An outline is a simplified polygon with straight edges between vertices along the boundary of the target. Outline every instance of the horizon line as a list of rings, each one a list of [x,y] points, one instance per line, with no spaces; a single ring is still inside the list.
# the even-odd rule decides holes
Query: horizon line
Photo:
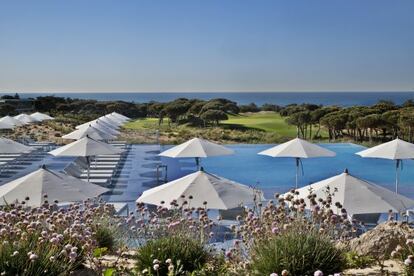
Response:
[[[374,90],[323,90],[315,91],[311,90],[283,91],[280,90],[276,91],[233,91],[235,90],[227,91],[0,91],[0,94],[63,94],[95,94],[102,93],[100,94],[113,93],[122,93],[126,94],[131,93],[131,94],[136,93],[155,93],[153,94],[162,93],[170,94],[179,93],[187,94],[193,93],[197,94],[208,93],[245,93],[414,93],[414,89],[412,90],[380,90],[382,91]]]

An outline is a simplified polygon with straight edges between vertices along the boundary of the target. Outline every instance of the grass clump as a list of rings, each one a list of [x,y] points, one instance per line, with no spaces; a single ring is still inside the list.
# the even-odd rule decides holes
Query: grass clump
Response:
[[[329,237],[313,229],[309,230],[291,228],[290,231],[287,231],[268,239],[259,240],[252,248],[252,261],[251,265],[253,274],[258,275],[269,275],[272,273],[280,273],[284,270],[289,271],[289,275],[312,275],[315,271],[320,270],[327,275],[340,272],[344,269],[346,264],[344,256],[341,250],[337,249],[331,241]]]
[[[346,252],[345,255],[347,266],[347,268],[359,268],[357,269],[369,267],[375,263],[375,259],[373,257],[369,256],[364,256],[360,255],[355,252]]]
[[[184,275],[203,268],[212,257],[202,242],[193,238],[187,237],[184,235],[176,235],[174,236],[168,236],[148,241],[145,245],[139,248],[136,257],[137,261],[136,266],[137,270],[141,272],[146,270],[148,275],[169,275],[168,272],[174,271],[174,275]]]
[[[114,250],[116,246],[116,241],[114,235],[114,230],[110,228],[105,226],[99,225],[98,227],[97,225],[94,235],[95,240],[96,238],[97,246],[100,248],[105,248],[110,252]]]

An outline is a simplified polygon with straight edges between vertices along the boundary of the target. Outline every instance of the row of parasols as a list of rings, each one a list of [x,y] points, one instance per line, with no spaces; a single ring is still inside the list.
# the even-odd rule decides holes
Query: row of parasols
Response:
[[[37,170],[17,179],[11,181],[0,186],[0,205],[8,204],[16,202],[23,202],[28,206],[38,207],[42,205],[46,199],[49,203],[58,202],[76,202],[81,201],[98,196],[108,191],[108,189],[79,179],[66,174],[54,171],[49,169],[43,165]],[[83,157],[89,158],[97,155],[120,154],[124,150],[101,141],[98,141],[86,135],[78,140],[49,152],[52,156],[60,156]],[[12,154],[21,153],[29,153],[35,149],[14,141],[4,138],[0,138],[0,153]],[[110,117],[119,124],[125,123],[129,118],[114,112]],[[80,130],[86,127],[81,125]],[[44,198],[47,194],[47,199]]]
[[[254,202],[263,200],[263,195],[260,191],[224,178],[208,173],[202,169],[192,174],[146,191],[136,201],[164,206],[169,208],[186,201],[193,207],[206,207],[212,209],[230,209]],[[375,184],[355,177],[345,171],[344,173],[299,189],[299,195],[306,200],[310,190],[318,196],[325,196],[327,187],[334,192],[333,201],[341,203],[350,214],[381,213],[390,211],[399,212],[414,205],[414,201]],[[29,199],[28,205],[39,205],[44,200],[43,195],[47,193],[49,201],[72,202],[95,196],[107,191],[107,189],[66,175],[51,171],[43,167],[38,170],[20,178],[0,186],[0,204]],[[201,139],[196,138],[172,148],[159,155],[176,158],[187,157],[196,158],[197,166],[200,166],[200,158],[214,156],[234,154],[232,150],[217,144]],[[298,138],[259,153],[275,157],[291,157],[295,159],[298,169],[301,158],[334,156],[335,153],[303,140]],[[50,152],[50,154],[57,156],[82,156],[87,157],[105,154],[119,154],[123,150],[94,139],[87,135],[67,145]],[[396,180],[398,185],[398,169],[402,160],[414,158],[414,145],[399,139],[381,145],[358,153],[359,155],[369,157],[386,158],[396,160],[397,175]],[[127,121],[127,117],[112,113],[112,119],[119,123]],[[15,146],[14,141],[3,139],[8,141],[3,146],[0,142],[0,149],[5,148],[9,150]],[[89,128],[91,124],[100,125],[99,122],[91,122],[77,129]]]
[[[77,140],[83,138],[87,136],[95,140],[104,141],[112,140],[116,138],[120,133],[119,129],[126,121],[130,120],[130,118],[115,112],[102,116],[96,119],[74,127],[77,128],[72,132],[61,137],[67,139]]]
[[[24,113],[17,115],[13,117],[8,115],[1,118],[0,119],[0,129],[13,129],[20,126],[51,120],[55,119],[47,114],[36,112],[34,113],[29,115]]]
[[[114,112],[113,113],[102,116],[97,119],[93,120],[77,126],[75,131],[65,135],[61,138],[77,140],[89,135],[88,136],[96,140],[114,140],[119,134],[119,128],[125,121],[123,120],[129,120],[129,118],[118,113]],[[24,113],[13,117],[7,115],[1,118],[0,119],[0,129],[11,129],[30,124],[32,124],[55,119],[47,114],[36,112],[29,115]]]
[[[313,193],[322,198],[327,196],[327,191],[331,191],[332,200],[339,203],[346,208],[349,214],[367,214],[405,211],[410,207],[414,206],[414,200],[398,194],[398,184],[400,163],[405,159],[414,159],[414,144],[399,139],[356,153],[361,156],[366,157],[391,159],[396,161],[396,192],[391,191],[383,187],[353,176],[346,170],[341,174],[298,189],[299,197],[307,201],[309,194]],[[191,207],[207,207],[211,209],[230,209],[262,200],[264,195],[258,190],[206,172],[202,169],[196,172],[181,178],[146,191],[138,198],[137,202],[157,205],[170,208],[177,204],[190,201]],[[296,189],[297,187],[299,171],[302,158],[330,157],[336,156],[335,152],[329,150],[301,139],[297,138],[261,152],[258,154],[274,157],[289,157],[294,159],[296,163]],[[234,154],[232,150],[223,146],[198,138],[195,138],[184,143],[160,153],[161,156],[176,158],[195,158],[197,167],[200,168],[200,158]]]

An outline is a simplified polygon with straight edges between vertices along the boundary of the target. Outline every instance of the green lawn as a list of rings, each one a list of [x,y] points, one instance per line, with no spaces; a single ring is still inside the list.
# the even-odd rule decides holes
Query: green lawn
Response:
[[[229,120],[221,121],[221,125],[226,128],[245,129],[254,129],[261,130],[267,132],[274,132],[281,136],[290,137],[296,137],[296,127],[287,124],[284,119],[277,113],[268,112],[270,113],[245,114],[235,115],[229,116]],[[128,122],[125,126],[126,128],[139,130],[140,129],[154,129],[158,128],[158,118],[146,118],[144,119],[138,119],[132,122]],[[168,121],[166,118],[161,128],[166,127]]]
[[[129,129],[133,129],[137,130],[142,129],[157,129],[158,127],[158,118],[142,118],[144,119],[139,119],[132,121],[129,122],[124,125],[125,128]]]
[[[229,120],[223,121],[220,123],[230,125],[256,129],[263,130],[267,132],[275,132],[281,136],[290,137],[296,137],[296,126],[288,125],[282,117],[277,113],[270,112],[268,113],[261,113],[244,115],[244,114],[239,115],[235,115],[229,116]]]
[[[296,137],[296,127],[286,123],[285,118],[282,118],[278,113],[270,112],[265,113],[243,114],[229,116],[229,120],[221,121],[219,126],[211,126],[206,128],[192,127],[188,125],[172,126],[168,125],[168,119],[164,119],[163,125],[158,126],[158,118],[148,118],[138,119],[126,124],[125,128],[136,131],[140,134],[131,134],[141,139],[140,142],[145,142],[148,132],[153,133],[154,130],[159,129],[161,137],[164,143],[175,144],[192,137],[201,137],[208,139],[225,143],[280,143],[292,138]],[[320,134],[326,138],[326,131],[322,130]],[[313,130],[316,132],[316,125]],[[144,134],[144,138],[140,137]]]

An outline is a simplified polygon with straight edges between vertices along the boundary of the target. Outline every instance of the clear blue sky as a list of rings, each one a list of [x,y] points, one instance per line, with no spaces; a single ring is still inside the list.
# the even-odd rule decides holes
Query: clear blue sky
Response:
[[[0,2],[0,91],[36,92],[155,91],[335,91],[412,91],[414,87],[414,0],[409,0],[220,0],[124,0],[120,1],[90,0],[33,0],[27,1],[5,0]]]

